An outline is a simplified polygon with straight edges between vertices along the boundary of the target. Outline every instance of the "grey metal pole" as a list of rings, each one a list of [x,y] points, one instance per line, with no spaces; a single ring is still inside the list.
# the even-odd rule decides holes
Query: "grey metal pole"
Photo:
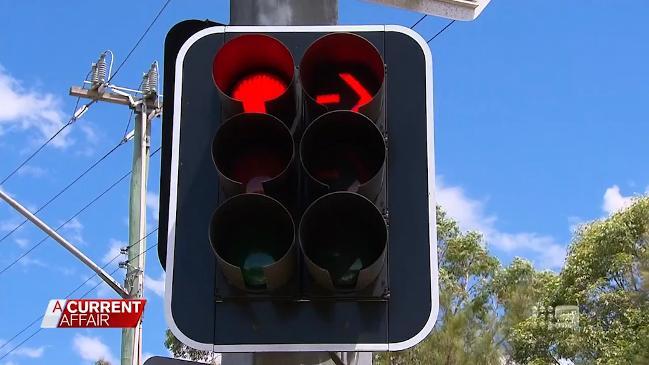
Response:
[[[128,293],[126,291],[119,283],[72,244],[63,238],[63,237],[19,203],[0,189],[0,198],[4,200],[16,210],[42,230],[49,236],[55,240],[91,269],[103,280],[122,297],[127,297]]]
[[[335,25],[338,21],[338,0],[230,0],[230,25]]]
[[[338,0],[230,0],[230,24],[235,25],[336,25],[338,20]],[[222,365],[264,365],[268,364],[301,365],[334,364],[341,362],[347,365],[372,365],[372,354],[352,352],[334,354],[323,352],[303,353],[280,353],[222,354]]]
[[[143,297],[143,282],[146,242],[144,238],[146,230],[146,195],[150,147],[150,123],[145,102],[136,105],[136,117],[130,193],[129,210],[129,240],[127,270],[124,286],[129,293],[129,297],[134,299]],[[122,330],[121,353],[121,365],[139,365],[141,361],[141,337],[142,325],[141,320],[136,328],[126,328]]]

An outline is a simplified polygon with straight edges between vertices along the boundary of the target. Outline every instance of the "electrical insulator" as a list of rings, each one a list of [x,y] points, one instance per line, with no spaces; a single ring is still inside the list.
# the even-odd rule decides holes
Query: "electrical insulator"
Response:
[[[96,70],[97,80],[96,82],[102,84],[106,82],[106,74],[107,70],[106,55],[102,54],[96,64]],[[95,82],[94,79],[93,82]]]
[[[159,77],[158,64],[156,60],[155,62],[153,62],[147,76],[148,76],[148,85],[149,93],[153,94],[157,94],[158,90],[158,81]]]
[[[149,74],[147,73],[143,73],[141,85],[141,89],[143,94],[146,95],[150,94]]]
[[[90,81],[91,81],[93,85],[98,84],[98,78],[97,69],[97,65],[94,63],[92,63],[91,68],[91,74]]]
[[[104,52],[100,57],[96,63],[92,63],[91,67],[90,78],[91,83],[93,88],[97,88],[106,82],[107,64],[105,58],[106,56]]]

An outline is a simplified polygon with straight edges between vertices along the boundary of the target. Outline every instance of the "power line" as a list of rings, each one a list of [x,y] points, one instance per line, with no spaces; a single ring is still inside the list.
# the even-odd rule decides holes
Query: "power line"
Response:
[[[11,354],[11,353],[17,349],[22,345],[32,338],[42,330],[42,328],[38,328],[38,330],[37,330],[31,334],[31,335],[14,347],[1,357],[0,356],[0,360],[4,359],[6,357]]]
[[[0,183],[0,185],[4,184],[7,181],[14,175],[26,164],[34,157],[48,144],[55,138],[65,129],[72,124],[93,104],[98,100],[92,100],[83,106],[81,110],[76,110],[80,100],[80,96],[76,102],[74,115],[67,122],[29,156],[17,167],[4,178]],[[125,64],[162,14],[171,1],[172,0],[166,0],[166,1],[156,15],[149,25],[131,49],[123,61],[118,65],[116,70],[112,74],[110,78],[107,82],[110,82],[117,74]]]
[[[40,327],[29,336],[15,346],[0,358],[1,360],[8,356],[16,350],[21,346],[32,338],[44,328]],[[82,295],[79,299],[83,299],[103,283],[101,281],[92,288]],[[41,316],[38,320],[34,321],[27,327],[20,332],[22,333],[32,325],[40,320],[44,316]],[[143,254],[156,247],[157,243],[144,250]],[[120,268],[118,267],[110,273],[111,276]],[[133,258],[134,259],[138,258],[141,254]]]
[[[410,29],[412,29],[427,17],[427,14],[425,14],[410,27]]]
[[[83,106],[81,110],[76,110],[80,100],[80,96],[76,102],[74,115],[67,122],[29,156],[17,167],[4,178],[0,183],[0,185],[4,184],[7,181],[44,148],[48,144],[70,125],[74,123],[91,105],[98,100],[92,100]],[[112,74],[110,78],[107,82],[110,82],[117,74],[125,64],[150,30],[157,21],[171,1],[172,0],[166,0],[166,1],[148,26],[122,62],[118,65],[116,70]]]
[[[5,342],[0,346],[0,350],[12,341],[23,333],[34,324],[41,320],[45,315],[41,315],[36,318],[11,338]],[[70,298],[73,294],[96,276],[98,275],[95,273],[84,281],[67,295],[63,298],[66,299]],[[157,227],[154,229],[141,239],[130,246],[134,245],[140,242],[148,237],[152,234],[158,231]],[[100,268],[104,269],[118,258],[122,253],[118,254]],[[112,272],[110,274],[111,276],[116,270]]]
[[[121,182],[132,173],[132,169],[122,176],[88,203],[55,229],[57,232],[67,224],[86,210]],[[45,242],[50,238],[47,234],[46,236],[5,267],[0,271],[0,275],[1,275]],[[151,157],[158,153],[162,147],[158,147],[152,154],[151,152]]]
[[[169,4],[172,0],[167,0],[158,12],[152,21],[129,52],[124,60],[118,65],[116,70],[112,74],[107,82],[110,82],[117,74],[130,57],[153,26]]]
[[[117,149],[128,141],[125,137],[120,142],[96,161],[83,171],[80,175],[75,178],[67,185],[53,196],[46,202],[42,205],[35,211],[32,213],[36,214],[40,212],[75,184],[110,155],[117,150]],[[25,219],[18,225],[13,228],[0,239],[0,243],[10,236],[25,224],[29,220]]]
[[[67,122],[62,126],[48,139],[43,143],[33,152],[14,169],[0,182],[0,186],[6,182],[13,176],[26,164],[32,159],[46,146],[64,130],[69,126],[78,120],[88,109],[97,100],[92,100],[83,106],[79,109],[77,109],[79,104],[80,98],[77,98],[73,114]]]
[[[16,168],[6,177],[0,183],[2,185],[17,172],[38,153],[52,140],[68,126],[76,121],[77,118],[87,110],[87,108],[98,100],[92,100],[82,108],[83,112],[76,111],[69,121],[65,124],[52,136]],[[78,181],[82,177],[96,166],[100,162],[117,149],[122,144],[126,143],[126,138],[133,114],[131,110],[124,134],[124,139],[115,147],[94,164],[85,171],[71,183],[58,193],[46,203],[38,209],[35,213],[37,213],[48,205],[54,200]],[[167,0],[127,55],[125,59],[118,65],[117,70],[113,72],[108,82],[114,78],[136,49],[169,4],[172,0]],[[0,239],[0,243],[12,234],[27,222],[26,219]],[[76,102],[75,111],[80,101],[79,96]],[[1,274],[5,271],[0,271]]]
[[[102,197],[116,186],[127,177],[132,173],[129,171],[112,184],[106,189],[88,203],[55,229],[57,232],[67,224],[79,215]],[[51,236],[47,235],[41,239],[41,240],[26,251],[21,255],[6,266],[0,271],[0,275],[1,275],[33,251],[50,238]]]
[[[130,114],[125,128],[123,136],[124,140],[127,137],[129,130],[130,125],[132,121],[133,113],[134,115],[132,108],[130,111]]]
[[[162,14],[172,0],[167,0],[163,5],[149,25],[131,49],[123,61],[117,67],[107,82],[110,82],[122,68]],[[59,134],[66,127],[74,122],[74,116],[66,125],[58,131],[42,146],[38,149],[5,178],[0,185],[7,181],[12,176],[39,152],[42,148]],[[107,192],[129,175],[132,173],[130,171],[119,179],[105,191],[84,207],[65,223],[60,226],[57,230],[86,209]],[[0,358],[2,360],[41,331],[41,327],[24,340],[10,350]],[[1,346],[0,349],[24,332],[35,323],[39,321],[44,316],[41,316],[33,321],[26,327]],[[47,236],[43,240],[29,250],[17,260],[0,272],[1,274],[23,257],[34,249],[48,238]],[[69,294],[67,298],[88,282],[94,276],[91,276],[78,287]],[[130,247],[140,242],[153,233],[158,230],[158,227],[140,240],[128,246]],[[147,252],[151,249],[157,246],[157,243],[148,248],[142,253],[131,259],[132,260],[139,258],[139,256]],[[100,282],[83,295],[82,298],[97,288],[102,283]],[[125,139],[131,122],[132,113],[128,121],[124,137]],[[96,99],[86,104],[86,109],[96,101]],[[118,255],[107,263],[105,267],[120,256]],[[161,148],[157,148],[150,156],[154,156]],[[119,268],[110,273],[110,275],[116,272]],[[77,98],[77,106],[78,104],[80,98]],[[79,177],[80,179],[87,171]],[[115,152],[113,150],[107,154]],[[118,145],[115,149],[120,146]]]
[[[453,24],[455,23],[455,20],[452,20],[443,28],[436,34],[427,41],[427,43],[429,43],[441,34],[448,28]]]
[[[23,333],[32,326],[43,318],[45,315],[40,315],[12,337],[0,346],[0,350]],[[29,336],[11,349],[0,358],[2,360],[32,338],[43,329],[39,328]],[[63,298],[66,299],[70,298],[73,294],[96,276],[98,275],[96,273],[88,278]],[[128,246],[130,247],[144,240],[154,233],[158,231],[158,226],[138,241]],[[82,295],[79,299],[83,299],[102,284],[102,280],[88,291]],[[157,246],[157,242],[149,247],[143,252],[132,259],[133,260]],[[121,252],[101,267],[105,268],[117,259],[121,254]],[[112,275],[119,270],[119,267],[108,274]],[[130,260],[126,261],[130,263]]]

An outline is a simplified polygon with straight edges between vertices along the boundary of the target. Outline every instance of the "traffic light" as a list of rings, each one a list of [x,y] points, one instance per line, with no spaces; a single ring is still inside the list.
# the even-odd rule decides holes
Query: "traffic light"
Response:
[[[206,26],[192,22],[176,25],[166,39],[160,227],[161,260],[167,272],[165,302],[167,321],[173,333],[184,343],[197,349],[221,352],[279,351],[380,351],[405,349],[422,340],[431,331],[437,316],[438,300],[432,108],[432,69],[429,48],[412,30],[397,26],[242,27]]]

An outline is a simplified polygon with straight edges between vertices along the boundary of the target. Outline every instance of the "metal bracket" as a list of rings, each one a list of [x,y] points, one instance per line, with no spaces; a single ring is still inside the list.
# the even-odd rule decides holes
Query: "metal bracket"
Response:
[[[100,267],[71,243],[61,236],[59,233],[33,214],[22,205],[1,190],[0,191],[0,198],[4,200],[19,213],[34,224],[45,233],[61,245],[76,257],[92,270],[117,293],[124,298],[128,298],[128,294],[124,288],[109,274],[101,267]]]

